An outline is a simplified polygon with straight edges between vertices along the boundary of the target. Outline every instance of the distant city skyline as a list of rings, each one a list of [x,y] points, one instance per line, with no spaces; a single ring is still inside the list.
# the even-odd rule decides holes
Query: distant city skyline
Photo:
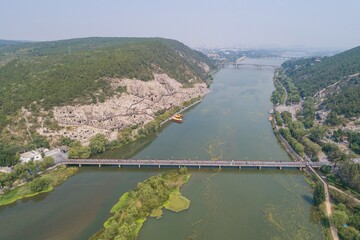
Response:
[[[101,37],[159,37],[176,39],[192,47],[217,47],[294,48],[345,49],[360,46],[360,24],[358,13],[360,6],[360,0],[349,0],[341,2],[337,0],[321,0],[315,1],[255,0],[251,1],[231,0],[198,0],[194,1],[188,0],[155,0],[151,1],[139,0],[134,1],[126,0],[119,1],[111,0],[98,1],[94,0],[56,0],[52,1],[40,0],[2,0],[0,11],[0,39],[17,40],[45,41],[96,36]]]

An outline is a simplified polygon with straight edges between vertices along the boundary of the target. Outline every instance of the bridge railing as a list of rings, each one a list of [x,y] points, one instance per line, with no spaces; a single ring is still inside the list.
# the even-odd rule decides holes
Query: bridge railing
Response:
[[[276,161],[253,161],[231,160],[220,160],[216,161],[206,160],[171,160],[173,159],[163,160],[152,159],[148,160],[142,159],[137,160],[133,159],[69,159],[61,162],[64,164],[71,165],[71,164],[88,165],[133,165],[156,166],[214,166],[220,166],[247,167],[245,166],[254,167],[305,167],[307,166],[320,167],[327,164],[320,163],[306,162],[298,162]]]

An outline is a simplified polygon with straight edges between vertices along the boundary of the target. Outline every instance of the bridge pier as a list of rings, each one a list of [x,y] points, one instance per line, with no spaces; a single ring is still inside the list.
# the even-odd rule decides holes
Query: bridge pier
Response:
[[[282,167],[280,165],[279,170],[282,170]]]
[[[101,164],[98,165],[100,169],[101,165]]]
[[[81,164],[79,164],[79,167],[81,167]]]
[[[261,166],[259,166],[258,169],[261,170]]]
[[[141,165],[139,163],[138,168],[141,168]]]
[[[161,167],[161,165],[158,165],[159,170]]]
[[[118,167],[121,168],[121,164],[119,164]]]
[[[238,169],[241,170],[241,166],[238,166]]]

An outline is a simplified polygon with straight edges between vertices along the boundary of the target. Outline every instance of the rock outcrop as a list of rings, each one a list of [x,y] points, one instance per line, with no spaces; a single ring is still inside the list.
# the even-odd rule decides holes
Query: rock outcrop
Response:
[[[52,132],[40,130],[39,132],[44,135],[53,136],[59,135],[78,140],[86,144],[92,136],[99,133],[105,134],[110,140],[115,139],[119,130],[135,124],[144,124],[154,119],[156,113],[161,110],[168,109],[175,106],[180,106],[183,102],[191,99],[195,97],[201,97],[210,92],[205,83],[196,83],[190,88],[185,88],[178,82],[174,79],[170,78],[167,74],[154,74],[154,80],[146,82],[134,79],[107,79],[114,88],[122,87],[127,90],[119,96],[114,96],[102,103],[86,105],[57,107],[54,108],[54,118],[59,125],[65,127],[56,132]]]

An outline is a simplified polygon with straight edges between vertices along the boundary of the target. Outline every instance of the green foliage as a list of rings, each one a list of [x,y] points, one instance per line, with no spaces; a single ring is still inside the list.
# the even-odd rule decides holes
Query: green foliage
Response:
[[[349,145],[352,151],[353,151],[358,154],[360,154],[360,133],[358,132],[354,132],[352,131],[348,133],[349,139]]]
[[[136,239],[139,231],[143,223],[155,208],[156,209],[162,208],[165,203],[173,192],[181,187],[188,179],[188,174],[186,170],[180,170],[178,171],[171,171],[158,176],[151,177],[143,182],[137,184],[135,189],[125,194],[120,198],[119,203],[114,206],[111,211],[114,215],[108,219],[104,225],[104,228],[94,235],[93,235],[91,239],[123,239],[125,240]]]
[[[343,161],[347,160],[348,156],[347,158],[346,154],[341,151],[338,146],[332,143],[325,143],[322,147],[322,151],[324,151],[328,157],[330,161]]]
[[[342,120],[338,115],[336,112],[332,111],[328,114],[326,121],[325,119],[325,122],[326,124],[332,126],[336,126],[340,125],[343,121]]]
[[[69,154],[69,158],[74,159],[84,159],[89,158],[91,154],[91,150],[89,147],[85,147],[81,145],[80,141],[76,141],[70,145]]]
[[[342,183],[354,189],[358,192],[360,192],[360,164],[357,164],[349,161],[345,161],[338,164],[338,168],[337,175],[340,179]]]
[[[279,104],[285,104],[286,93],[280,82],[280,81],[284,76],[283,72],[278,70],[275,73],[274,79],[274,83],[275,89],[272,94],[271,99],[271,100],[274,105]]]
[[[27,148],[33,149],[40,148],[48,148],[51,146],[46,138],[46,137],[40,135],[36,133],[34,134],[32,134],[33,141],[29,143]]]
[[[288,124],[288,127],[293,137],[299,140],[306,134],[306,132],[304,128],[304,126],[301,122],[296,120]]]
[[[18,150],[16,147],[3,144],[0,141],[0,167],[5,166],[12,166],[19,162],[19,154],[17,154]]]
[[[68,137],[64,137],[62,136],[60,140],[60,144],[62,145],[69,146],[75,141],[73,140],[72,139]]]
[[[286,104],[298,103],[300,100],[300,95],[297,88],[292,81],[292,79],[286,76],[286,75],[282,70],[278,70],[278,75],[277,73],[276,81],[279,81],[284,87],[285,88],[288,95],[287,94]],[[281,93],[277,91],[278,97],[274,96],[275,99],[274,100],[282,101],[281,103],[285,101],[285,93],[284,91],[282,95]],[[276,87],[276,91],[278,88],[279,87]]]
[[[324,126],[317,126],[312,128],[311,127],[309,137],[313,142],[317,142],[318,143],[323,139],[327,131],[327,128]]]
[[[338,81],[344,77],[360,72],[360,47],[357,47],[331,57],[326,57],[320,58],[321,62],[316,61],[318,58],[308,58],[291,61],[287,61],[281,66],[286,69],[285,73],[291,78],[303,97],[308,96],[313,96],[318,91]]]
[[[346,212],[344,211],[337,210],[333,212],[332,217],[332,221],[337,228],[340,228],[348,222],[349,218]]]
[[[105,136],[105,135],[98,133],[100,134],[97,134],[93,137],[90,139],[90,143],[89,145],[91,152],[91,154],[98,154],[103,153],[106,149],[107,140]]]
[[[282,126],[283,125],[283,121],[279,112],[276,111],[275,114],[275,119],[278,126]]]
[[[35,193],[36,192],[40,192],[47,189],[49,186],[50,185],[50,181],[48,179],[44,178],[39,178],[31,182],[30,187],[31,191]]]
[[[328,109],[330,109],[338,114],[342,114],[348,117],[356,117],[360,115],[360,77],[357,77],[348,82],[345,87],[344,87],[338,92],[328,97],[323,105]]]
[[[337,229],[339,235],[342,240],[359,240],[360,238],[360,213],[359,208],[351,208],[350,206],[340,203],[335,206],[335,210],[332,215],[332,221]]]
[[[0,206],[6,205],[14,202],[20,199],[37,195],[41,192],[45,192],[52,191],[53,187],[61,183],[69,177],[77,172],[77,168],[67,168],[64,166],[62,166],[57,169],[37,178],[32,182],[25,183],[24,185],[18,186],[11,190],[8,188],[12,186],[7,182],[2,186],[6,186],[6,190],[4,194],[0,196]],[[3,178],[11,178],[11,181],[18,180],[23,180],[17,178],[18,176],[13,175],[13,173],[8,174],[0,174],[0,183],[2,184],[4,183]],[[19,163],[15,168],[18,167]]]
[[[327,174],[331,173],[332,167],[331,166],[327,166],[325,165],[321,167],[320,170],[322,173]]]
[[[0,175],[0,182],[2,186],[11,187],[13,183],[17,180],[26,181],[30,181],[36,177],[37,177],[40,171],[43,171],[50,167],[54,165],[54,159],[51,157],[47,157],[42,160],[36,161],[31,161],[24,163],[20,163],[15,166],[13,171],[10,173],[8,173]]]
[[[344,240],[360,240],[360,231],[356,229],[355,228],[350,226],[351,227],[341,227],[339,232],[339,236]]]
[[[191,79],[195,81],[205,81],[209,73],[205,73],[199,65],[201,61],[213,68],[213,63],[203,54],[193,50],[178,41],[156,38],[85,38],[50,42],[28,43],[21,43],[13,45],[6,45],[0,48],[0,106],[0,135],[6,135],[6,127],[23,106],[31,111],[34,116],[38,115],[40,109],[50,110],[55,106],[60,106],[72,104],[85,104],[101,102],[114,95],[120,94],[127,90],[122,87],[116,89],[112,88],[106,78],[135,78],[145,81],[153,79],[153,73],[166,73],[171,77],[185,84]],[[26,148],[41,147],[47,147],[48,143],[41,136],[34,134],[34,141]],[[58,128],[50,119],[45,119],[45,126],[52,128]],[[10,144],[10,140],[6,139],[3,143]]]
[[[281,116],[284,121],[285,124],[288,125],[292,122],[292,116],[290,112],[286,111],[285,111],[281,113]]]
[[[312,127],[314,123],[315,113],[315,103],[314,98],[310,97],[307,97],[304,102],[303,107],[302,115],[303,117],[303,123],[306,128],[310,128]]]
[[[313,160],[311,161],[318,161],[317,154],[320,152],[321,148],[319,145],[313,142],[308,138],[306,137],[302,137],[301,139],[301,143],[303,144],[305,149],[305,153]]]
[[[318,181],[315,186],[314,192],[313,193],[313,197],[314,205],[317,206],[318,206],[325,201],[325,194],[324,187],[322,183]]]
[[[304,153],[304,146],[294,138],[292,137],[291,133],[288,129],[284,128],[281,128],[280,130],[280,134],[284,137],[289,144],[299,156],[303,157]]]

